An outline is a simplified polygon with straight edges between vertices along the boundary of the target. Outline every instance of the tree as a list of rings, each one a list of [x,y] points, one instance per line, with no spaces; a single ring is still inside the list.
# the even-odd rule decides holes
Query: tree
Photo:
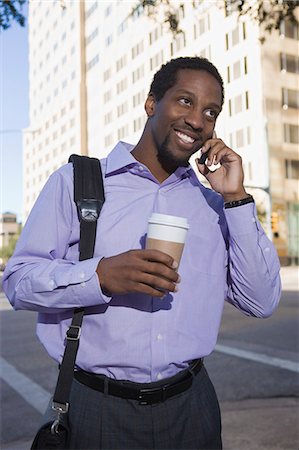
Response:
[[[0,31],[9,28],[11,25],[12,21],[16,21],[20,26],[24,26],[26,22],[25,16],[21,13],[23,5],[25,4],[27,0],[0,0]]]
[[[239,16],[248,16],[260,25],[263,25],[265,31],[269,33],[274,29],[279,29],[281,24],[284,20],[288,20],[294,23],[298,23],[294,13],[299,4],[299,0],[258,0],[253,2],[250,0],[215,0],[217,6],[225,10],[227,14],[238,12]],[[184,2],[174,2],[170,0],[139,0],[132,10],[131,15],[142,13],[155,20],[158,20],[158,15],[162,10],[164,24],[166,23],[170,31],[175,35],[181,32],[180,27],[180,11],[184,6]],[[191,3],[195,11],[205,0],[193,0]]]

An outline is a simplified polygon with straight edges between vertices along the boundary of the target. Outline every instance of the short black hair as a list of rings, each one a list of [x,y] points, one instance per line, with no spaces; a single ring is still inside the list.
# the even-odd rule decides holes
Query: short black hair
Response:
[[[208,59],[201,57],[178,57],[180,58],[173,59],[162,65],[158,72],[155,74],[150,87],[150,93],[154,95],[156,102],[162,99],[167,90],[174,86],[177,80],[177,75],[178,71],[186,69],[199,70],[204,70],[211,74],[218,82],[221,88],[222,98],[222,106],[224,101],[224,89],[223,80],[217,69]]]

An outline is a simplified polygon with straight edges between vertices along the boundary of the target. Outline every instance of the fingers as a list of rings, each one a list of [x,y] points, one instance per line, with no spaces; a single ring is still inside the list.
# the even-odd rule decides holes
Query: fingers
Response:
[[[153,296],[163,297],[166,292],[177,292],[177,284],[181,281],[176,270],[178,265],[171,256],[157,250],[133,250],[108,258],[104,258],[98,263],[97,273],[101,287],[104,293],[109,293],[110,296],[114,294],[141,293]]]
[[[240,156],[227,146],[222,140],[217,138],[215,130],[213,133],[213,137],[205,142],[204,146],[201,149],[202,154],[200,158],[196,159],[197,166],[200,172],[201,173],[206,176],[209,172],[213,172],[219,168],[221,164],[229,163],[241,159]]]

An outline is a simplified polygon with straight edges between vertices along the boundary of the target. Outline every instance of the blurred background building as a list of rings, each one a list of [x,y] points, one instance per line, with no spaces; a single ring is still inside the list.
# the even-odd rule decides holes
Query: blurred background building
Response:
[[[143,106],[153,75],[163,63],[174,57],[195,55],[207,57],[217,66],[224,80],[226,93],[224,109],[217,122],[216,133],[243,157],[246,189],[256,198],[259,216],[268,234],[272,237],[283,263],[298,262],[299,196],[298,192],[299,162],[298,152],[299,136],[298,114],[299,104],[298,26],[290,22],[284,22],[279,30],[267,36],[265,42],[261,43],[262,30],[248,18],[239,18],[238,13],[219,8],[216,2],[202,2],[195,10],[190,2],[183,2],[178,11],[181,32],[174,36],[163,22],[163,13],[155,20],[144,14],[141,7],[132,9],[139,2],[113,1],[47,1],[30,2],[29,14],[30,104],[30,127],[24,131],[23,169],[24,173],[24,218],[28,216],[33,203],[49,175],[62,164],[66,163],[70,154],[80,153],[98,157],[105,157],[118,140],[137,142],[146,120]]]

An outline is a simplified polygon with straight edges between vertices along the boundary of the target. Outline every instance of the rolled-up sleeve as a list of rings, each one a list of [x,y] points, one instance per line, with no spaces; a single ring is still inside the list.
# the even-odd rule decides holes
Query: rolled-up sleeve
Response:
[[[103,255],[97,255],[93,258],[78,262],[79,223],[75,204],[73,198],[72,166],[68,165],[53,174],[49,179],[40,194],[30,214],[19,239],[13,256],[8,263],[3,276],[3,288],[14,309],[32,310],[41,312],[56,313],[65,309],[93,306],[109,302],[110,298],[104,295],[101,289],[96,270],[97,266]]]
[[[271,315],[276,307],[279,301],[281,293],[280,268],[279,259],[275,248],[273,244],[266,235],[258,219],[255,204],[252,203],[235,208],[226,209],[225,214],[229,236],[229,247],[228,245],[229,258],[227,282],[227,300],[241,310],[246,314],[258,317],[267,317]]]

